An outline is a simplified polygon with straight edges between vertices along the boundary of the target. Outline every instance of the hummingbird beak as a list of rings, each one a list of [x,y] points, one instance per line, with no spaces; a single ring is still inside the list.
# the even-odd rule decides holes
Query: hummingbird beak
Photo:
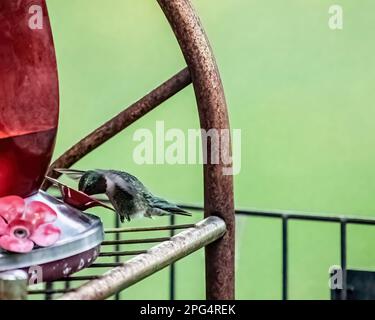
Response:
[[[72,179],[75,180],[79,180],[86,172],[86,171],[71,169],[55,168],[57,169],[52,169],[56,172],[61,173],[59,174],[64,174],[68,176]]]

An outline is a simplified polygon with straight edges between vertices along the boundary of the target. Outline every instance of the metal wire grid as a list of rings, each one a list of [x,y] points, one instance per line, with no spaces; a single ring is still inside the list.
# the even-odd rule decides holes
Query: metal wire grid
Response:
[[[287,301],[288,297],[288,223],[293,220],[322,222],[329,223],[335,223],[340,225],[340,262],[343,274],[343,290],[341,290],[341,299],[345,300],[347,298],[346,293],[347,251],[347,226],[351,224],[354,225],[375,225],[375,219],[338,216],[303,214],[278,211],[240,210],[236,210],[237,215],[248,217],[261,217],[281,220],[282,224],[282,235],[281,239],[282,243],[282,299]],[[116,221],[117,225],[116,228],[106,230],[106,234],[115,234],[116,240],[105,241],[102,245],[106,247],[114,246],[114,250],[102,252],[99,257],[109,257],[115,260],[112,262],[97,262],[89,267],[92,269],[106,270],[120,265],[125,261],[121,261],[122,257],[132,256],[146,252],[148,249],[142,250],[120,251],[120,244],[152,243],[156,243],[168,240],[178,231],[195,226],[191,224],[176,225],[175,216],[170,216],[170,225],[150,228],[119,228],[117,218]],[[73,276],[55,281],[46,285],[45,290],[33,290],[28,293],[32,295],[43,294],[46,299],[51,299],[54,294],[62,294],[67,292],[73,288],[72,283],[82,283],[82,281],[89,281],[101,276],[100,275],[78,276]],[[164,237],[129,240],[120,240],[120,233],[138,232],[142,231],[169,231],[169,236]],[[169,299],[173,301],[176,297],[176,283],[175,266],[172,264],[169,268]],[[189,205],[182,205],[183,208],[192,211],[202,211],[202,207]],[[64,282],[66,286],[62,289],[54,289],[54,283]],[[120,300],[120,293],[117,293],[114,298]]]
[[[105,272],[112,268],[120,266],[126,261],[126,258],[135,256],[147,252],[148,246],[143,249],[122,251],[121,245],[141,245],[154,244],[169,240],[174,235],[177,230],[182,230],[194,227],[196,224],[184,224],[176,225],[174,216],[170,216],[170,224],[165,226],[161,226],[142,228],[120,228],[119,219],[115,216],[115,228],[106,229],[105,232],[106,237],[112,235],[114,236],[114,240],[105,240],[102,244],[102,251],[99,255],[98,259],[85,270],[81,270],[86,273],[88,268],[94,271],[95,275],[76,275],[63,278],[45,284],[44,289],[34,289],[30,288],[27,295],[50,300],[56,297],[56,295],[63,294],[74,290],[74,288],[85,282],[99,278]],[[125,240],[121,239],[121,234],[130,233],[146,232],[151,234],[160,231],[164,231],[169,233],[163,237],[152,237],[132,239]],[[170,265],[170,299],[174,301],[175,297],[174,288],[175,284],[174,275],[174,266]],[[120,291],[114,297],[115,300],[120,300]],[[113,260],[108,263],[108,259]],[[62,282],[63,287],[60,286]]]

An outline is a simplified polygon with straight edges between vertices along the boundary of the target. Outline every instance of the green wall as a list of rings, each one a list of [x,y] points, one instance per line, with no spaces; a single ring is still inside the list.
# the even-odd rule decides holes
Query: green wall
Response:
[[[371,0],[351,1],[301,0],[193,0],[205,27],[217,58],[227,96],[232,128],[242,129],[242,171],[235,178],[235,198],[237,208],[281,209],[322,213],[373,216],[375,207],[375,154],[374,145],[375,91],[373,87],[375,76],[374,43],[373,38],[375,3]],[[128,0],[48,0],[58,60],[61,95],[60,127],[55,156],[59,155],[79,139],[184,67],[184,61],[171,31],[156,1]],[[132,151],[136,144],[131,138],[137,128],[155,128],[155,121],[164,120],[167,128],[199,128],[193,90],[189,87],[78,163],[77,168],[114,168],[126,170],[138,176],[154,193],[179,202],[202,204],[202,170],[200,165],[168,165],[138,166],[133,162]],[[239,217],[237,223],[237,299],[279,299],[281,295],[281,222],[272,220]],[[328,267],[339,263],[339,225],[293,221],[290,225],[290,297],[301,299],[328,299]],[[177,264],[177,298],[204,298],[204,259],[201,251]],[[370,269],[375,266],[375,229],[367,227],[348,227],[348,267]],[[163,271],[124,292],[122,297],[126,299],[168,299],[168,271]],[[328,7],[338,3],[344,7],[344,30],[331,31],[328,26]],[[155,221],[133,221],[130,226],[153,225]],[[114,220],[108,213],[98,212],[108,225]],[[199,220],[202,215],[196,214],[194,219]]]

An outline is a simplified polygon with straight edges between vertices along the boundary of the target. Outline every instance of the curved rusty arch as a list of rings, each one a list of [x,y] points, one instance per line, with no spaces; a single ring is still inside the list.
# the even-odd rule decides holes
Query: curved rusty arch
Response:
[[[208,40],[198,16],[192,6],[190,0],[157,0],[172,28],[178,41],[186,61],[188,68],[183,70],[109,121],[94,131],[71,148],[52,164],[48,174],[57,178],[59,174],[52,170],[58,167],[69,167],[102,144],[188,85],[192,82],[194,87],[197,102],[201,128],[206,130],[215,129],[229,129],[229,122],[224,91],[214,56]],[[206,217],[216,215],[222,218],[226,222],[227,231],[224,237],[206,247],[206,297],[211,300],[234,299],[234,268],[235,220],[233,194],[233,179],[231,175],[223,175],[223,169],[229,167],[222,162],[218,164],[208,163],[204,165],[204,209]],[[212,148],[208,144],[207,159],[211,159],[210,154]],[[45,184],[43,189],[47,189],[49,185]]]
[[[158,0],[176,36],[190,71],[195,91],[198,106],[201,128],[207,130],[214,129],[229,129],[229,122],[224,91],[214,56],[208,40],[201,23],[189,0]],[[217,215],[225,220],[227,227],[227,233],[221,240],[206,247],[206,295],[208,299],[234,299],[234,227],[233,178],[229,175],[223,175],[224,164],[208,164],[204,166],[204,200],[205,216]],[[210,155],[211,149],[208,145],[207,159],[211,159]]]

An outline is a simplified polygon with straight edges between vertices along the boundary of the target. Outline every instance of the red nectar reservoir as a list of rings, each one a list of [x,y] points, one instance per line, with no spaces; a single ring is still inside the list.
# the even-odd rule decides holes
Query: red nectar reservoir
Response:
[[[45,174],[51,160],[57,130],[59,106],[58,81],[55,54],[51,30],[45,0],[0,0],[0,7],[0,198],[9,195],[17,195],[23,197],[27,197],[37,192],[42,184]]]

